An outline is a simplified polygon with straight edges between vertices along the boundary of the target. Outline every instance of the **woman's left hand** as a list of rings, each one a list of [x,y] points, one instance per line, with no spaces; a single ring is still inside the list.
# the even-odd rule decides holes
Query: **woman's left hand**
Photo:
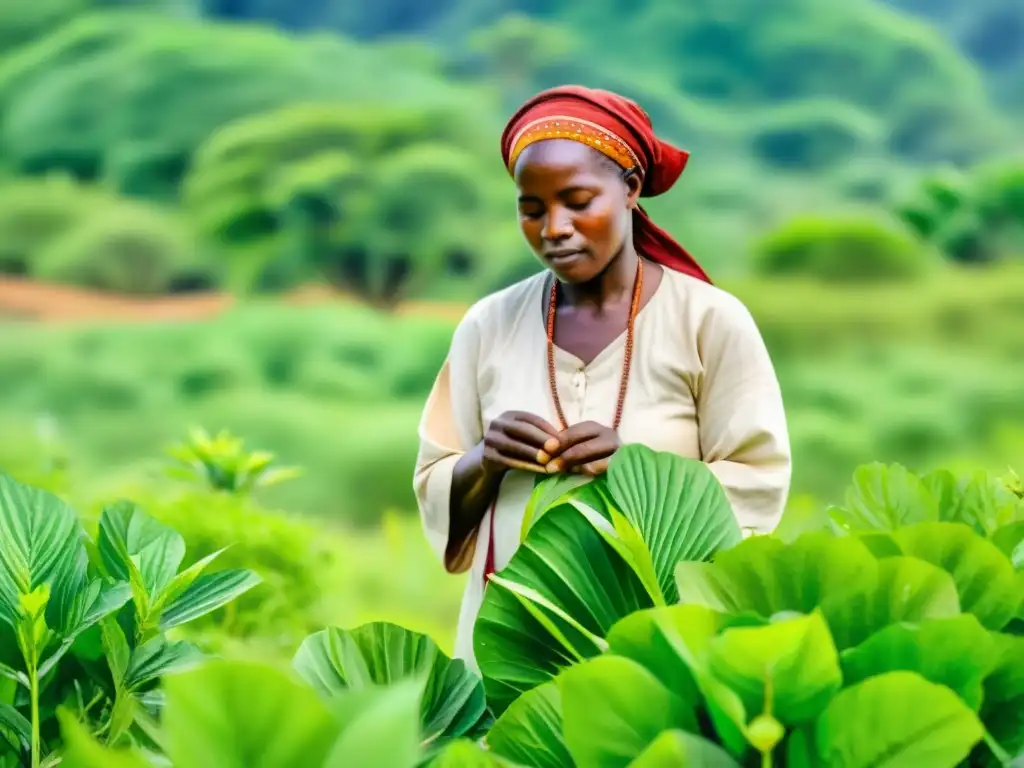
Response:
[[[544,450],[553,458],[545,465],[548,473],[566,472],[596,476],[607,471],[609,461],[621,445],[617,431],[593,421],[589,421],[573,425],[545,443]]]

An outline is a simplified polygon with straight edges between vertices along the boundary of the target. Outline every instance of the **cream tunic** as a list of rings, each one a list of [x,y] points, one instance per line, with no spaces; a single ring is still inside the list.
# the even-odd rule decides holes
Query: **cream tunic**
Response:
[[[751,531],[770,532],[781,518],[790,482],[790,448],[780,388],[764,342],[747,309],[732,295],[687,275],[667,270],[655,293],[637,316],[629,387],[619,431],[622,443],[635,443],[705,461],[723,485],[741,526]],[[419,429],[420,447],[413,483],[426,536],[443,562],[449,534],[449,502],[453,469],[461,456],[482,440],[488,423],[510,409],[530,412],[557,424],[549,388],[543,303],[547,285],[544,272],[480,300],[471,307],[455,331],[449,353],[429,397]],[[610,425],[617,400],[625,349],[625,332],[587,365],[566,350],[556,349],[556,371],[559,396],[569,424],[590,420]],[[495,568],[500,571],[518,548],[521,520],[536,477],[531,472],[509,471],[501,485],[495,512]],[[472,629],[481,604],[490,517],[488,512],[457,570],[471,570],[461,609],[454,654],[474,667]]]

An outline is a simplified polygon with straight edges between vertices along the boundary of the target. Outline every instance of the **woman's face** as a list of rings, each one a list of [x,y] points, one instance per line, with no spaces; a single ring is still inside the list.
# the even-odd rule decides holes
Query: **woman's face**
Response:
[[[533,143],[520,155],[514,170],[514,177],[519,190],[519,221],[523,234],[538,257],[563,282],[576,284],[588,282],[599,276],[619,253],[632,234],[632,211],[639,196],[641,181],[635,174],[625,178],[621,169],[602,154],[581,143],[565,139],[552,139]]]

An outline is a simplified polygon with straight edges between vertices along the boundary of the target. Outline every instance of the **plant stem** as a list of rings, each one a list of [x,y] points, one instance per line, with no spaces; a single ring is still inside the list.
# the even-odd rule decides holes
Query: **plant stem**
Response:
[[[39,768],[41,757],[40,720],[39,711],[39,693],[38,664],[34,658],[28,666],[28,672],[30,687],[31,725],[31,768]]]
[[[772,758],[772,754],[773,750],[769,750],[762,753],[762,768],[772,768],[773,763]]]

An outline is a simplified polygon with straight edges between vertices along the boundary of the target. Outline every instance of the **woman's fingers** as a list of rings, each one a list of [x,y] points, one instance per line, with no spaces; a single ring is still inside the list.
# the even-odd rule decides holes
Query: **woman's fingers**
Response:
[[[550,473],[561,472],[602,460],[606,460],[614,454],[619,446],[617,438],[613,435],[603,434],[586,441],[572,446],[546,464],[546,471]]]

